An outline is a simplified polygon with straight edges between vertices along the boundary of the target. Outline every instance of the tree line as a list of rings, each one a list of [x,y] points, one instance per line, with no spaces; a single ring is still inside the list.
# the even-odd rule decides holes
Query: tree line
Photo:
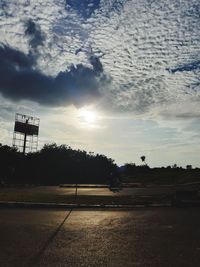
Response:
[[[29,153],[25,155],[17,150],[16,148],[0,144],[0,185],[4,184],[8,185],[21,184],[48,185],[55,185],[71,183],[88,184],[108,184],[112,187],[118,186],[121,182],[130,183],[134,182],[149,183],[176,183],[183,182],[200,181],[200,169],[198,168],[192,169],[192,165],[187,165],[185,169],[176,165],[156,168],[151,168],[147,165],[145,156],[141,156],[142,165],[137,165],[134,163],[127,163],[120,167],[115,164],[114,160],[103,155],[93,153],[82,150],[77,150],[65,145],[58,145],[54,144],[46,144],[40,151],[33,153]]]
[[[15,148],[5,145],[0,144],[0,163],[1,161],[0,179],[1,183],[10,184],[28,184],[51,185],[55,185],[69,183],[94,183],[105,184],[109,183],[112,178],[112,173],[116,173],[117,166],[112,159],[100,154],[96,154],[82,150],[77,150],[65,145],[59,145],[53,144],[46,144],[40,151],[24,155]]]

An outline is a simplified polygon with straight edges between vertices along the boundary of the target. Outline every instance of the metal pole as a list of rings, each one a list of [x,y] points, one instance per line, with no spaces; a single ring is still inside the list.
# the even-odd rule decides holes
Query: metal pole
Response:
[[[23,153],[25,156],[26,148],[26,141],[27,137],[26,128],[25,131],[24,140],[23,149]],[[28,119],[26,119],[26,124],[28,124]]]
[[[25,132],[24,139],[23,149],[23,153],[25,156],[26,144],[27,134]]]

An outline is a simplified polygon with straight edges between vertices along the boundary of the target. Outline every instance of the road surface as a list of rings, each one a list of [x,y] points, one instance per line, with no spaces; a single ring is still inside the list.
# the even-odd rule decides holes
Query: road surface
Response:
[[[9,267],[37,266],[41,267],[46,266],[50,267],[79,266],[111,267],[132,266],[178,267],[199,266],[200,260],[200,212],[199,208],[178,209],[176,208],[151,208],[128,211],[111,210],[89,210],[73,210],[69,215],[69,211],[51,210],[1,209],[0,222],[0,266]]]

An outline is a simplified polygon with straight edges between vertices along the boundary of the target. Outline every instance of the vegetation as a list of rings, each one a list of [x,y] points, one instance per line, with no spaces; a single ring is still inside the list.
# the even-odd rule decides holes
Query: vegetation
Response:
[[[133,163],[128,163],[119,168],[112,159],[106,157],[106,156],[80,150],[75,150],[70,147],[65,145],[47,144],[38,152],[25,155],[19,152],[14,148],[9,146],[0,144],[0,160],[1,164],[0,175],[0,183],[8,185],[11,184],[22,184],[47,185],[72,184],[78,183],[81,184],[86,184],[90,183],[95,184],[108,184],[115,187],[120,179],[124,183],[138,183],[143,185],[152,184],[175,184],[195,182],[200,182],[200,168],[192,169],[192,165],[187,165],[186,168],[178,167],[176,163],[172,166],[157,168],[151,168],[145,163],[146,156],[141,156],[142,165],[138,166]]]
[[[147,165],[144,165],[138,166],[133,163],[128,163],[124,165],[122,174],[122,178],[123,182],[130,183],[141,183],[145,185],[148,184],[162,184],[169,185],[187,183],[200,182],[200,169],[198,168],[192,169],[192,165],[187,165],[185,169],[181,167],[177,167],[176,163],[172,166],[163,167],[157,168],[151,168]]]
[[[110,175],[111,173],[115,172],[117,167],[113,160],[103,155],[98,154],[88,153],[86,151],[76,150],[64,145],[57,146],[56,144],[47,144],[38,152],[25,155],[19,152],[14,148],[0,144],[0,160],[1,164],[0,179],[1,182],[7,184],[30,184],[51,185],[55,185],[65,183],[100,183],[102,184],[109,183]]]

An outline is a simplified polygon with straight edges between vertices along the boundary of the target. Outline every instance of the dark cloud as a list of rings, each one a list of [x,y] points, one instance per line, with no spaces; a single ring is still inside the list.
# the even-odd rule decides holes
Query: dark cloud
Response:
[[[109,11],[107,12],[114,12],[112,11],[119,12],[122,10],[122,9],[124,5],[127,1],[128,0],[114,0],[110,7]]]
[[[1,16],[5,16],[7,18],[11,16],[11,14],[9,14],[8,9],[8,4],[5,0],[1,0],[0,3]]]
[[[35,23],[35,22],[30,19],[26,22],[25,27],[26,25],[25,34],[29,39],[29,44],[32,49],[35,50],[39,47],[37,46],[43,46],[45,40],[45,36],[43,32],[41,30],[40,25]]]
[[[0,65],[1,73],[3,70],[8,71],[11,67],[11,66],[17,70],[18,68],[23,69],[27,69],[32,68],[33,65],[34,67],[35,61],[34,57],[30,55],[28,56],[24,54],[24,53],[17,50],[8,46],[2,45],[0,47]]]
[[[178,72],[191,71],[199,70],[200,68],[200,60],[199,60],[197,61],[196,61],[189,63],[183,65],[175,68],[170,69],[170,68],[167,69],[169,72],[174,73]]]
[[[103,68],[102,64],[99,59],[99,58],[93,55],[91,56],[90,57],[90,63],[91,63],[93,67],[95,72],[99,73],[103,72]]]
[[[200,119],[200,112],[197,110],[192,110],[194,111],[190,110],[192,111],[184,111],[186,112],[182,111],[177,112],[169,111],[164,111],[160,112],[160,115],[165,118],[182,119],[184,120],[189,119],[189,120],[192,119]]]
[[[6,97],[15,101],[22,100],[30,100],[47,105],[61,105],[72,104],[81,106],[85,104],[90,103],[100,97],[100,88],[105,80],[105,75],[103,72],[103,68],[99,58],[92,56],[89,58],[92,68],[87,67],[81,64],[75,66],[73,65],[67,70],[63,72],[59,72],[56,77],[49,76],[37,70],[34,58],[31,53],[27,55],[22,52],[7,46],[0,46],[0,91],[4,97]]]

